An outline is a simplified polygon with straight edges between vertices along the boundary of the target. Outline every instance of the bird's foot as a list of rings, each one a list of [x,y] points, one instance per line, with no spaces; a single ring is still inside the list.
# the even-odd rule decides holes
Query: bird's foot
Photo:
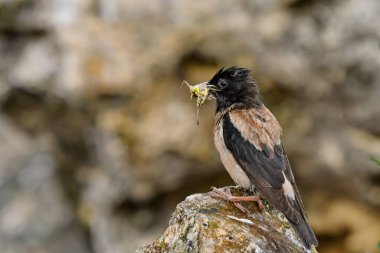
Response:
[[[240,210],[244,213],[249,214],[250,214],[249,211],[239,202],[249,202],[256,201],[261,212],[265,210],[263,203],[258,195],[254,196],[233,196],[231,193],[230,189],[228,187],[224,192],[224,190],[213,187],[212,188],[211,197],[216,198],[222,199],[226,201],[228,201],[232,203]]]

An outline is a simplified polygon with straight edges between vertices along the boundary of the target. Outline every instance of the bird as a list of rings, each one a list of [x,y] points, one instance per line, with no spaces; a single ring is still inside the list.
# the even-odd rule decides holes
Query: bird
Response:
[[[308,221],[304,206],[286,153],[283,144],[281,143],[282,129],[277,119],[265,106],[257,84],[253,78],[250,69],[234,66],[227,68],[221,68],[209,81],[193,86],[192,91],[207,88],[207,99],[216,99],[216,107],[214,131],[214,142],[221,159],[223,165],[235,183],[240,186],[249,190],[257,190],[259,196],[232,196],[230,192],[226,193],[219,189],[213,188],[214,196],[218,196],[235,203],[242,201],[257,201],[261,210],[263,208],[260,197],[264,198],[273,206],[283,213],[307,249],[318,246],[318,241]],[[200,95],[193,92],[195,96]],[[206,99],[202,98],[201,103]]]

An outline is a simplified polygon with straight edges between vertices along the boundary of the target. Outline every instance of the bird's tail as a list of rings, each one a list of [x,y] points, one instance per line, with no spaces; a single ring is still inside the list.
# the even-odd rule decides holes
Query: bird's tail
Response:
[[[307,221],[307,218],[302,214],[300,214],[299,221],[298,225],[290,220],[289,221],[293,228],[304,244],[308,249],[312,248],[312,246],[317,247],[318,245],[318,241],[313,231],[309,225]]]

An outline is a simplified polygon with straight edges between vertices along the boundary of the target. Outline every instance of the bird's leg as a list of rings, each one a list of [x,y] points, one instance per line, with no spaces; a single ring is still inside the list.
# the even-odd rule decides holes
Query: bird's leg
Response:
[[[259,206],[260,211],[264,211],[264,206],[259,196],[260,195],[252,196],[233,196],[231,193],[229,188],[228,187],[226,191],[213,187],[212,189],[211,196],[214,198],[219,198],[232,203],[239,209],[243,212],[247,214],[249,214],[248,210],[242,206],[239,202],[250,202],[254,201],[258,203],[258,208]]]
[[[226,192],[220,189],[213,187],[212,188],[211,197],[220,199],[231,202],[236,207],[241,211],[246,214],[248,215],[250,214],[248,210],[241,204],[240,203],[235,201],[235,202],[230,200],[232,196],[233,197],[234,197],[228,188],[227,192]]]

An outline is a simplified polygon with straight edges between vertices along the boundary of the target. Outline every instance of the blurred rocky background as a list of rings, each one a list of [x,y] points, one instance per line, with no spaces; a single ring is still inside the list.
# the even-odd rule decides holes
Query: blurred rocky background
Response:
[[[208,80],[221,66],[240,65],[252,69],[263,93],[265,103],[275,114],[284,128],[284,142],[308,211],[309,217],[320,241],[319,253],[341,253],[380,252],[380,167],[371,158],[380,158],[380,2],[376,0],[308,0],[203,1],[181,0],[0,0],[0,253],[125,253],[151,242],[162,234],[177,203],[190,194],[209,190],[211,186],[222,186],[233,184],[220,162],[213,145],[212,135],[214,103],[207,103],[201,111],[200,126],[196,125],[195,105],[185,88],[180,86],[183,78],[192,83]]]

